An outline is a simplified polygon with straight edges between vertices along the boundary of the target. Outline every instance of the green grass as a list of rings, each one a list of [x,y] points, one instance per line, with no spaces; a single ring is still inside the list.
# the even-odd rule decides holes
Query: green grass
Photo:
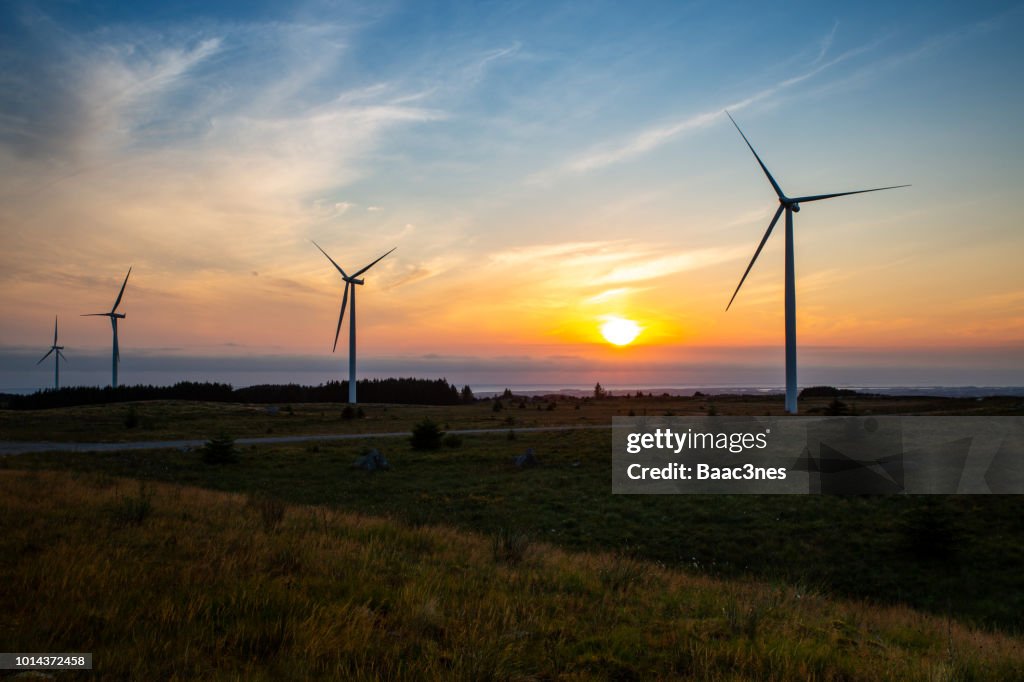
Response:
[[[294,504],[319,505],[396,520],[408,526],[443,525],[474,532],[519,534],[576,551],[613,551],[695,574],[732,578],[743,577],[810,585],[825,593],[891,604],[901,603],[985,626],[1020,632],[1024,626],[1024,596],[1019,571],[1024,564],[1024,500],[1014,496],[888,497],[756,496],[612,496],[609,433],[601,431],[519,433],[516,441],[508,441],[504,434],[464,436],[462,446],[426,453],[413,451],[404,439],[241,447],[237,464],[214,466],[202,464],[200,452],[165,451],[28,455],[8,458],[6,466],[42,469],[54,468],[188,484],[216,490],[267,495]],[[350,468],[363,447],[377,446],[392,464],[392,471],[371,473]],[[542,466],[519,471],[511,462],[529,446],[535,450]]]
[[[705,415],[713,404],[706,398],[660,397],[639,399],[615,398],[600,400],[558,399],[553,410],[546,409],[552,401],[504,400],[502,410],[494,413],[491,402],[454,406],[362,405],[366,418],[343,419],[344,404],[300,404],[275,406],[276,414],[267,410],[272,406],[180,401],[155,401],[27,411],[0,410],[0,440],[106,442],[208,438],[223,431],[237,438],[305,434],[360,433],[411,431],[413,425],[428,417],[444,429],[499,428],[562,425],[610,425],[614,415]],[[983,415],[1024,414],[1020,398],[955,399],[923,398],[866,398],[846,399],[846,403],[862,414],[936,414]],[[782,397],[716,396],[712,402],[719,415],[783,415]],[[800,402],[803,414],[820,414],[832,399],[814,398]]]
[[[527,542],[435,525],[417,526],[319,506],[289,506],[270,529],[253,497],[164,483],[140,484],[100,473],[0,470],[0,649],[11,651],[92,651],[95,671],[59,674],[59,679],[260,680],[660,680],[1017,680],[1024,676],[1022,641],[909,610],[831,599],[812,589],[770,581],[724,581],[664,567],[623,553],[567,553],[536,538]],[[147,498],[150,511],[139,523],[126,523],[118,510],[124,499]],[[387,494],[393,472],[362,479],[359,484]],[[496,551],[514,544],[516,560]],[[257,455],[234,466],[254,468]],[[325,461],[344,455],[319,452]]]

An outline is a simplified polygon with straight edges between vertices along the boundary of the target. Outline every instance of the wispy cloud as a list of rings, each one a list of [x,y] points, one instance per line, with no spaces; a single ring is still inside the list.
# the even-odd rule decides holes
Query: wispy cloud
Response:
[[[663,245],[611,240],[612,241],[571,242],[510,249],[491,256],[494,262],[528,270],[556,271],[562,279],[571,279],[577,286],[600,287],[650,280],[717,264],[736,258],[739,252],[736,248],[722,249],[717,248],[681,250]],[[609,297],[626,290],[622,288],[614,288],[602,294]]]
[[[814,77],[829,69],[873,48],[876,43],[870,43],[844,52],[828,61],[819,63],[820,58],[814,62],[813,67],[797,75],[783,80],[743,98],[724,103],[719,107],[690,115],[667,124],[653,126],[640,131],[624,141],[589,151],[570,159],[557,168],[533,175],[530,180],[537,183],[544,183],[558,176],[588,173],[634,158],[664,145],[685,133],[707,127],[720,120],[724,110],[739,111],[761,102]],[[835,30],[835,26],[825,41],[829,44],[821,53],[822,57],[831,43],[831,36]]]
[[[634,257],[631,262],[617,266],[593,280],[594,284],[603,285],[642,281],[659,278],[669,275],[706,267],[731,260],[738,254],[737,248],[711,248],[686,251],[680,253],[657,256],[653,254],[639,258]]]
[[[840,23],[838,19],[835,20],[831,31],[820,41],[819,52],[813,63],[814,64],[819,64],[824,59],[832,45]]]

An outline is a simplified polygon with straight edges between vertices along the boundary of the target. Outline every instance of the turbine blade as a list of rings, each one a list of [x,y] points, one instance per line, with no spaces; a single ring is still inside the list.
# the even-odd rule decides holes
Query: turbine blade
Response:
[[[64,360],[66,362],[68,361],[62,351],[58,350],[57,353],[60,359]]]
[[[53,353],[55,349],[51,348],[49,352],[42,357],[37,363],[37,365],[41,364],[48,357]]]
[[[896,186],[892,186],[854,191],[802,197],[792,199],[792,201],[799,203],[803,203],[850,195],[899,188],[908,187],[912,185],[900,185]]]
[[[311,240],[311,241],[328,259],[336,268],[339,272],[344,278],[349,278],[344,271],[316,242]]]
[[[381,256],[357,272],[352,275],[352,277],[357,277],[363,273],[367,271],[374,265],[388,255],[394,251],[398,247],[394,247],[386,253]]]
[[[727,306],[726,311],[728,310],[734,300],[751,269],[762,250],[783,210],[784,206],[780,204],[764,235],[742,277]]]
[[[350,283],[346,279],[343,295],[343,300],[341,308],[332,352],[335,352],[345,311],[348,300]]]
[[[727,110],[725,112],[741,135],[765,174],[779,198],[782,199],[786,197],[779,186],[742,131],[731,116]]]
[[[111,313],[97,313],[93,314],[82,314],[79,316],[105,316],[110,317]]]
[[[113,313],[115,312],[122,299],[126,284],[130,275],[132,267],[130,267],[113,307],[110,312]]]
[[[55,316],[54,338],[53,346],[57,345],[58,336],[57,321],[57,316]]]

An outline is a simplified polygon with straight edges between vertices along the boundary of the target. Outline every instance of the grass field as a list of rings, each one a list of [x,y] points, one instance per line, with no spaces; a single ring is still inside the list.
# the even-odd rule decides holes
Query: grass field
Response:
[[[177,401],[158,401],[26,411],[0,409],[0,440],[111,442],[207,438],[223,430],[235,437],[306,434],[365,433],[409,430],[426,416],[450,429],[610,424],[612,416],[643,415],[706,415],[709,411],[731,415],[783,415],[783,397],[719,396],[692,398],[688,397],[615,398],[596,400],[568,398],[499,400],[503,408],[495,412],[494,401],[483,401],[470,405],[444,406],[362,405],[364,417],[344,419],[344,404],[255,405]],[[850,409],[863,414],[928,414],[989,415],[1024,414],[1024,402],[1021,398],[951,399],[942,398],[859,397],[843,399]],[[801,400],[802,414],[821,414],[831,401],[827,397]]]
[[[216,492],[189,486],[129,481],[102,474],[0,470],[0,609],[0,644],[5,650],[88,651],[95,655],[93,673],[60,673],[59,679],[260,680],[320,679],[563,680],[1016,680],[1024,676],[1021,639],[975,630],[947,618],[829,598],[808,587],[773,581],[725,581],[667,568],[620,553],[571,553],[509,533],[487,535],[433,525],[415,526],[319,506],[282,506],[267,497]]]
[[[238,447],[234,464],[206,465],[199,451],[166,450],[35,454],[1,458],[3,537],[0,579],[9,587],[0,649],[105,651],[102,671],[113,679],[299,679],[323,676],[360,679],[636,679],[688,676],[699,679],[1022,679],[1024,616],[1024,501],[1015,496],[881,497],[611,495],[610,434],[605,430],[509,433],[516,426],[608,424],[614,414],[761,414],[782,412],[777,398],[718,398],[505,401],[453,407],[364,406],[363,419],[341,419],[341,405],[281,405],[275,415],[258,406],[184,403],[149,403],[0,414],[0,440],[121,441],[208,437],[224,431],[234,436],[403,431],[428,416],[447,428],[500,428],[498,433],[462,436],[459,443],[433,452],[414,451],[403,437]],[[847,403],[862,414],[1020,414],[1019,400],[856,399]],[[352,468],[354,460],[371,445],[383,451],[393,468],[373,473]],[[517,470],[512,458],[533,447],[541,466]],[[825,409],[825,399],[802,403],[807,412]]]

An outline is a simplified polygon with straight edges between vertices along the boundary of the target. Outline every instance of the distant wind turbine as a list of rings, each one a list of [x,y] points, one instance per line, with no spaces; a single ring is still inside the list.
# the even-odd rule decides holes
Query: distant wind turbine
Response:
[[[349,339],[349,392],[348,403],[356,404],[356,309],[355,301],[356,285],[363,285],[364,281],[358,277],[367,271],[385,257],[394,251],[396,247],[390,250],[352,275],[348,275],[314,240],[314,245],[323,253],[339,272],[345,282],[342,303],[332,351],[333,353],[336,349],[342,323],[349,298],[351,298],[351,305]]]
[[[786,385],[785,410],[792,414],[797,414],[796,343],[794,252],[793,213],[801,210],[799,204],[849,195],[906,187],[910,185],[901,185],[853,191],[791,198],[786,196],[731,115],[725,112],[741,135],[760,166],[777,195],[780,204],[727,306],[728,310],[770,235],[782,212],[786,212],[785,247],[785,333],[786,355]]]
[[[42,357],[37,363],[37,366],[43,362],[48,357],[54,353],[55,361],[54,390],[59,389],[59,363],[61,359],[66,360],[62,352],[64,347],[58,345],[58,337],[57,318],[55,315],[54,339],[53,344],[47,354]]]
[[[120,291],[110,312],[106,313],[85,314],[81,316],[105,316],[109,317],[111,322],[113,335],[112,364],[112,380],[111,387],[117,388],[118,382],[119,346],[118,346],[117,323],[118,319],[123,319],[127,316],[122,313],[117,313],[116,311],[122,299],[127,281],[131,271],[130,267]]]

